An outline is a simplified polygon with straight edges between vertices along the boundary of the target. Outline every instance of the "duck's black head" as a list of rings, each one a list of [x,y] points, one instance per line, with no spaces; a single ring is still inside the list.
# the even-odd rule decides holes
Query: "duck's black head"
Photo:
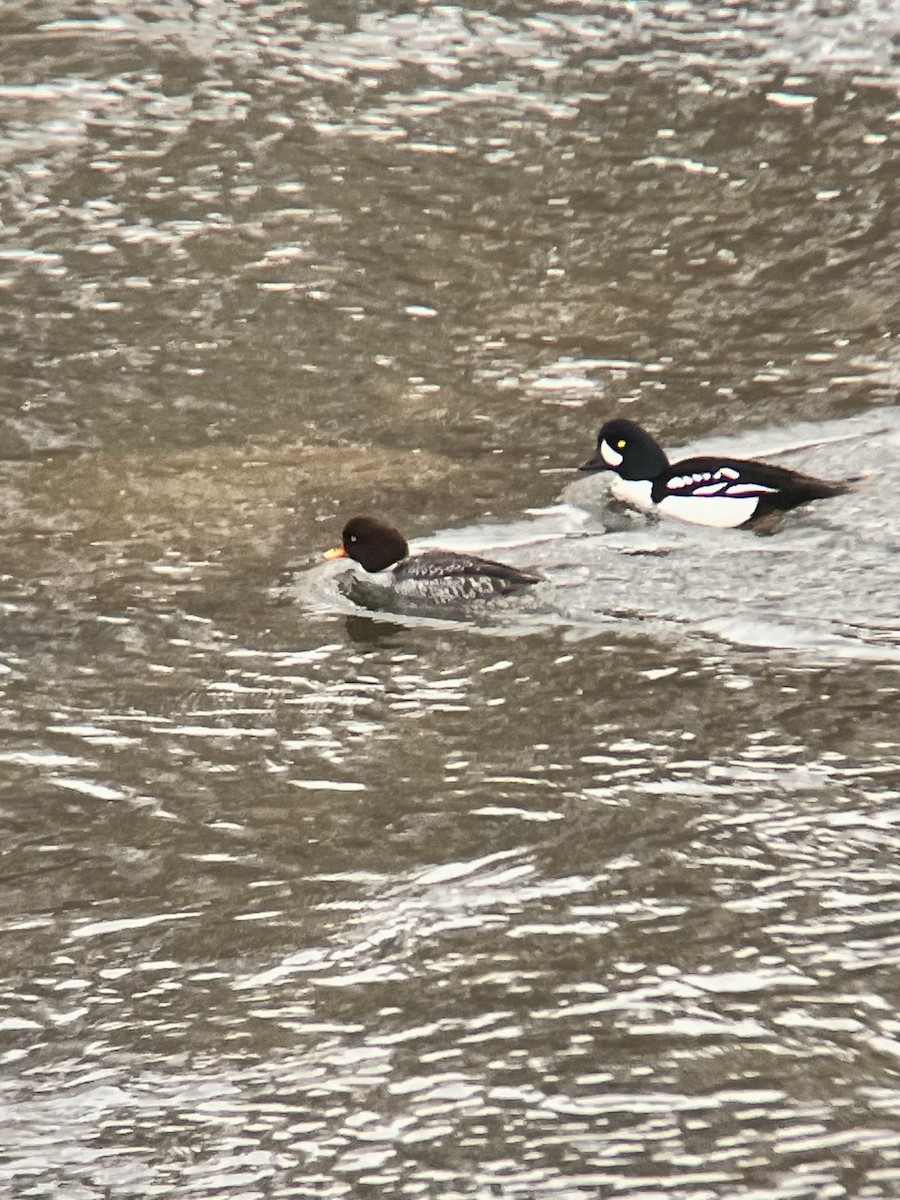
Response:
[[[368,572],[376,572],[386,569],[409,555],[407,541],[397,529],[373,517],[361,515],[350,519],[343,528],[341,545],[324,553],[327,558],[349,557],[358,563]]]
[[[606,422],[599,430],[596,453],[578,469],[585,471],[614,470],[621,478],[629,480],[652,480],[668,468],[669,463],[665,452],[649,433],[636,423],[623,417]]]

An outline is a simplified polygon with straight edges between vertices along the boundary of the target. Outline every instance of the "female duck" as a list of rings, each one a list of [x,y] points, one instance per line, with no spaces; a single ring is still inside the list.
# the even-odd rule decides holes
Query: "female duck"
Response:
[[[783,512],[814,500],[836,496],[852,490],[853,481],[829,481],[763,462],[719,456],[697,456],[671,464],[661,446],[639,425],[629,419],[616,419],[605,423],[599,431],[596,453],[578,469],[585,471],[612,471],[617,475],[610,489],[615,498],[645,509],[653,509],[686,522],[722,528],[751,527],[773,529]]]
[[[455,603],[508,595],[540,582],[541,576],[525,573],[511,566],[469,554],[440,550],[430,550],[410,556],[407,541],[397,529],[371,516],[355,516],[344,525],[341,545],[325,552],[325,558],[350,558],[371,575],[373,583],[397,597],[434,603]]]

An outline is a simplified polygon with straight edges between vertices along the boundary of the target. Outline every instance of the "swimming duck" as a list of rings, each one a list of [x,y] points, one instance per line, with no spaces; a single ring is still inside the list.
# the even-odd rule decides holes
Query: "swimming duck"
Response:
[[[380,588],[385,588],[398,597],[437,603],[453,603],[508,595],[540,582],[540,576],[523,572],[514,567],[470,554],[434,549],[410,556],[406,538],[395,528],[372,516],[360,515],[350,519],[343,528],[341,544],[325,552],[325,557],[331,559],[347,557],[357,563]]]
[[[722,528],[751,527],[772,529],[784,512],[811,501],[836,496],[852,490],[854,481],[829,481],[760,461],[708,455],[689,458],[672,464],[657,441],[638,423],[621,418],[607,422],[599,430],[596,453],[578,469],[584,471],[612,471],[616,475],[610,491],[619,500],[691,523]]]

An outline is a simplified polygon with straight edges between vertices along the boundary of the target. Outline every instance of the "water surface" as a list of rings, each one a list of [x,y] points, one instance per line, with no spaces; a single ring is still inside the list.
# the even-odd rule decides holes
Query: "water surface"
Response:
[[[900,1188],[898,595],[896,350],[897,14],[880,4],[504,4],[490,11],[426,4],[66,6],[8,5],[1,40],[0,483],[6,516],[0,581],[3,823],[0,1186],[10,1197],[536,1197],[677,1200],[894,1198]],[[609,506],[601,479],[575,477],[603,419],[620,412],[646,423],[668,447],[760,454],[830,476],[868,473],[860,491],[794,515],[775,538],[649,523]],[[342,599],[320,554],[356,510],[382,512],[422,544],[462,545],[541,570],[547,581],[524,601],[452,620],[365,612]]]

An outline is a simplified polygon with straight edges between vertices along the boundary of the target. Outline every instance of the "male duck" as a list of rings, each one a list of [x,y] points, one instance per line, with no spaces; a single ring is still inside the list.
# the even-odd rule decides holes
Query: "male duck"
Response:
[[[719,456],[697,456],[671,464],[662,448],[646,430],[631,420],[620,418],[608,422],[599,429],[596,453],[578,469],[585,471],[613,471],[616,476],[610,489],[615,498],[644,509],[651,509],[686,522],[721,528],[752,527],[772,530],[783,512],[814,500],[836,496],[852,490],[853,481],[828,481],[786,468],[757,461]]]

